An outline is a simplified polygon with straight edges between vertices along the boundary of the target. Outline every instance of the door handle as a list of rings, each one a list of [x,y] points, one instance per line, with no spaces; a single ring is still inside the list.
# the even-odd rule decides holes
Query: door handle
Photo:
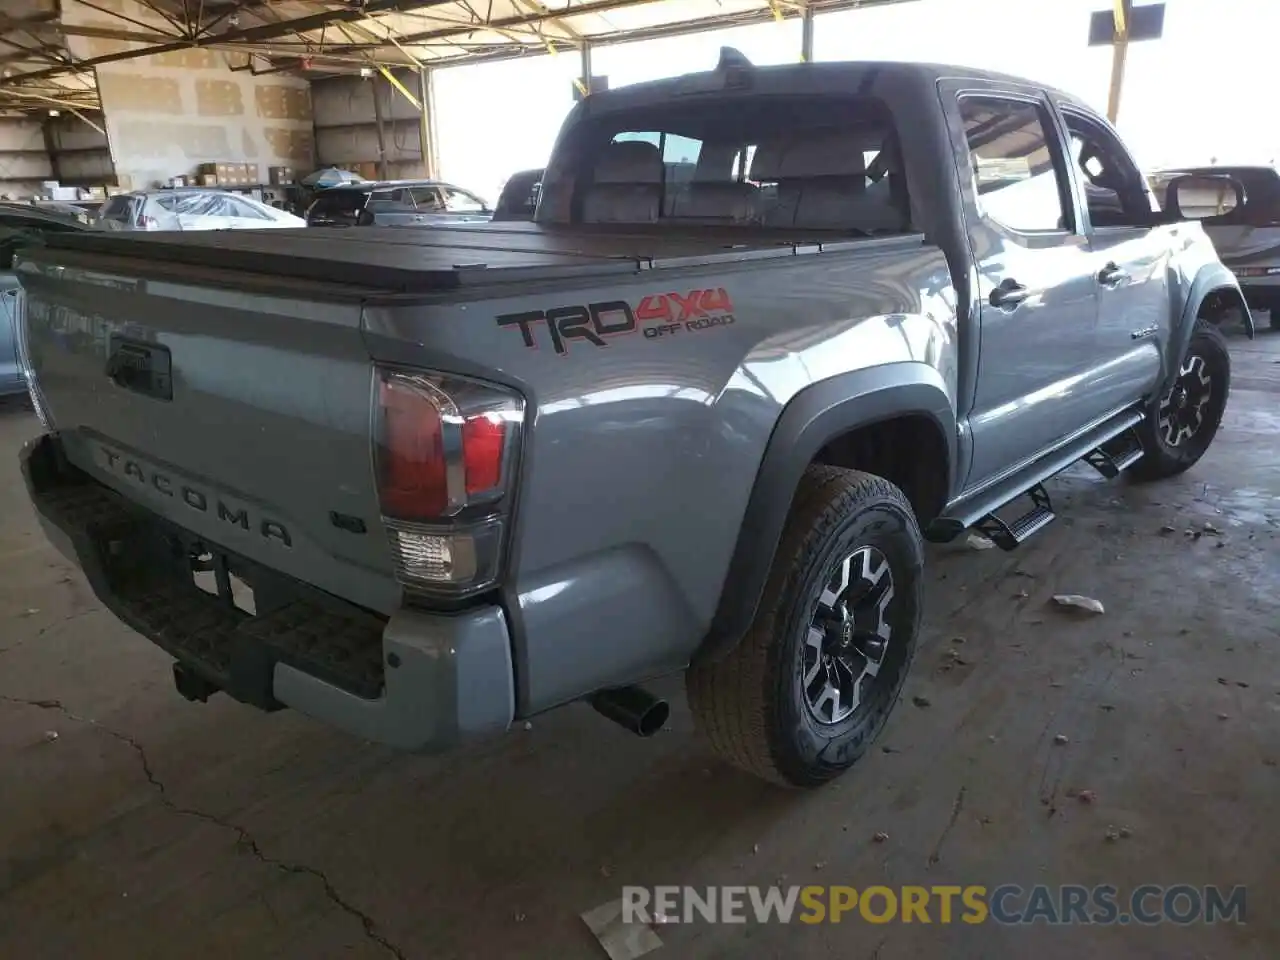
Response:
[[[1012,308],[1026,300],[1030,295],[1030,291],[1025,287],[1012,278],[1005,278],[999,285],[992,290],[988,299],[992,306],[1000,308]]]
[[[1105,286],[1114,287],[1119,285],[1129,279],[1129,274],[1113,262],[1108,262],[1097,275],[1098,281]]]

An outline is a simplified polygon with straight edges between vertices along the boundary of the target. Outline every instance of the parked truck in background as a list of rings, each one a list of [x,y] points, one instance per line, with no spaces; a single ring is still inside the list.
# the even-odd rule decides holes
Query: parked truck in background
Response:
[[[828,63],[756,69],[729,50],[716,70],[592,95],[568,116],[542,181],[535,223],[501,222],[442,229],[53,237],[19,261],[33,397],[48,430],[21,454],[29,492],[49,537],[84,570],[102,603],[174,657],[178,689],[195,700],[220,691],[266,710],[289,706],[362,737],[416,750],[445,748],[579,699],[639,733],[652,733],[667,709],[637,684],[683,670],[696,723],[725,760],[780,784],[816,786],[852,765],[880,731],[903,688],[920,629],[925,539],[950,540],[974,525],[1011,550],[1054,519],[1045,480],[1081,459],[1105,475],[1158,480],[1192,467],[1212,442],[1229,395],[1230,361],[1217,322],[1250,313],[1199,225],[1164,215],[1108,122],[1067,94],[1012,77],[924,64]]]
[[[1171,184],[1177,186],[1169,199],[1174,210],[1199,219],[1222,261],[1238,279],[1244,296],[1251,307],[1268,311],[1271,328],[1280,330],[1280,173],[1272,166],[1211,166],[1161,170],[1148,178],[1158,195],[1165,196]],[[1181,206],[1177,201],[1180,193],[1184,201]]]

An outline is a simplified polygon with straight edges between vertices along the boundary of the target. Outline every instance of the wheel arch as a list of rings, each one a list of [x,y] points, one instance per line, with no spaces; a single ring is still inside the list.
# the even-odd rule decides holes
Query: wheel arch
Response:
[[[1219,262],[1204,264],[1196,273],[1183,303],[1171,341],[1167,367],[1157,397],[1162,397],[1172,386],[1193,333],[1197,319],[1206,319],[1218,325],[1232,309],[1240,309],[1250,340],[1255,336],[1255,327],[1250,309],[1234,275]]]
[[[910,424],[910,433],[899,438],[927,442],[943,479],[936,497],[927,493],[911,500],[918,513],[943,507],[955,483],[957,431],[954,404],[940,372],[920,362],[902,362],[838,375],[806,387],[786,404],[773,429],[754,482],[710,630],[693,657],[694,662],[719,659],[737,645],[754,619],[796,491],[805,470],[814,462],[868,469],[850,460],[841,440],[861,433]]]

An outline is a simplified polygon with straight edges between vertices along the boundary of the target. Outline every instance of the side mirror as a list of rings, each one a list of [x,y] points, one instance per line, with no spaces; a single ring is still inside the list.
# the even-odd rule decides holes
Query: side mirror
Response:
[[[1207,219],[1224,215],[1244,206],[1245,198],[1244,187],[1239,181],[1225,175],[1185,175],[1173,178],[1166,186],[1166,209],[1184,219]]]

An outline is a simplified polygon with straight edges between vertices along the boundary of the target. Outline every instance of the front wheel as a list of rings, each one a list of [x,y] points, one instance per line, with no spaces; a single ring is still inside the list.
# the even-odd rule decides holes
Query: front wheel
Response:
[[[1196,326],[1174,383],[1159,403],[1154,416],[1150,416],[1137,428],[1145,455],[1127,471],[1136,480],[1157,480],[1180,474],[1192,466],[1204,455],[1215,436],[1224,413],[1230,386],[1231,362],[1226,340],[1218,328],[1201,319]]]
[[[858,760],[883,727],[898,698],[914,654],[921,616],[923,541],[911,506],[897,487],[874,475],[826,466],[810,466],[800,483],[754,620],[743,640],[720,661],[691,666],[687,679],[688,696],[696,724],[722,759],[755,775],[787,786],[813,787],[834,778]]]

